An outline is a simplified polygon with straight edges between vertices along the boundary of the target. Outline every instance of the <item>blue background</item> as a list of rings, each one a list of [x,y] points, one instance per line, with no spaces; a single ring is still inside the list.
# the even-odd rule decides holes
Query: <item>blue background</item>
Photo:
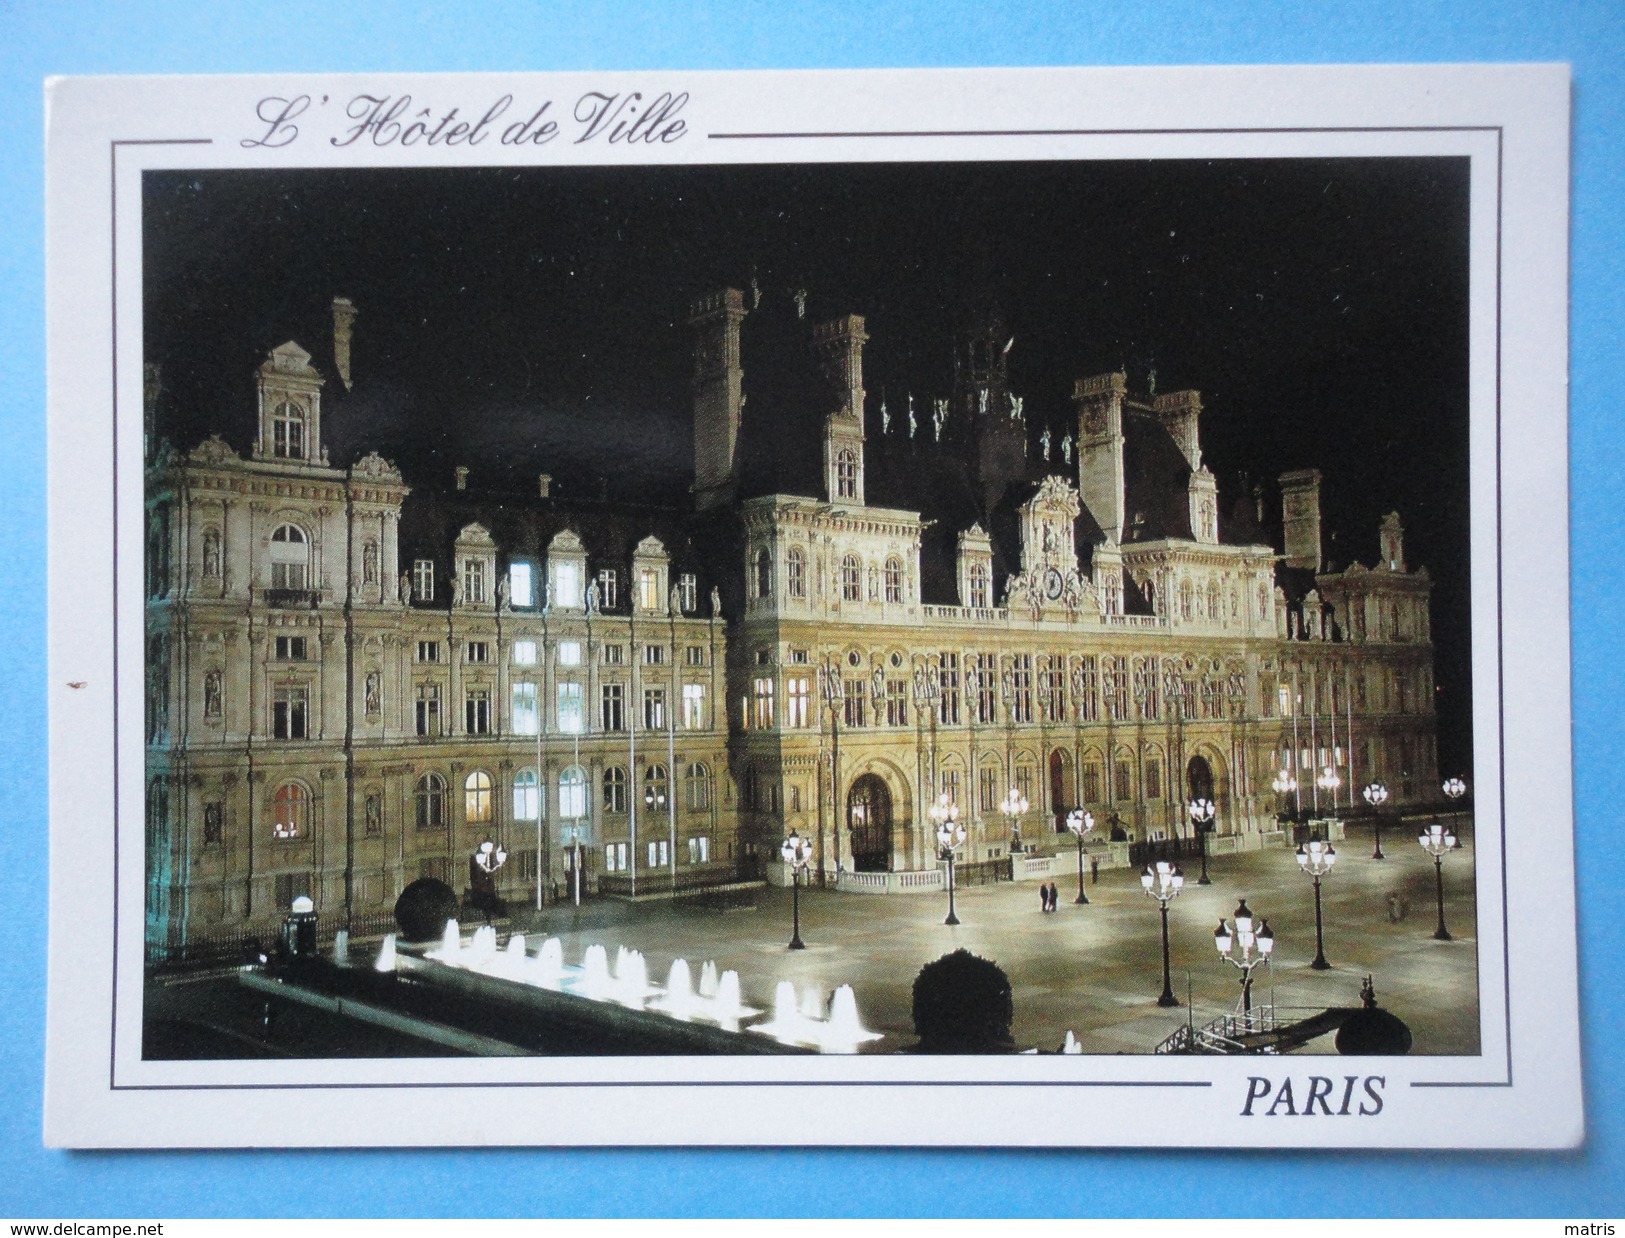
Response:
[[[218,6],[197,0],[121,5],[100,0],[72,5],[5,3],[0,17],[0,508],[0,622],[9,655],[1,659],[0,865],[10,917],[0,961],[0,1216],[323,1215],[1542,1215],[1572,1218],[1625,1214],[1625,1063],[1620,1034],[1625,854],[1609,804],[1625,802],[1625,769],[1610,750],[1619,742],[1622,527],[1618,514],[1625,432],[1621,418],[1622,170],[1625,141],[1625,7],[1601,3],[1374,3],[1319,6],[1289,2],[1026,4],[1002,0],[785,5],[742,3],[445,6],[310,2]],[[42,79],[47,74],[739,68],[1427,61],[1565,60],[1574,66],[1571,430],[1571,538],[1580,960],[1589,1141],[1580,1152],[1558,1155],[1073,1152],[587,1151],[68,1154],[43,1150],[40,1135],[45,953],[44,412]]]

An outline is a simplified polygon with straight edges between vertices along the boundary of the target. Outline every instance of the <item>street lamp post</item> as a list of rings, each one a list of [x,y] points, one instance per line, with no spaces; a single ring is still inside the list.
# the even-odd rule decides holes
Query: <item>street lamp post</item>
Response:
[[[809,864],[813,851],[810,841],[800,837],[798,832],[793,831],[781,846],[781,856],[791,872],[793,896],[793,935],[787,949],[798,950],[805,948],[799,932],[799,877]]]
[[[1282,769],[1276,774],[1271,783],[1272,788],[1277,794],[1281,806],[1278,811],[1278,816],[1285,817],[1289,815],[1285,808],[1285,800],[1287,796],[1295,793],[1299,787],[1297,781],[1288,769]],[[1296,821],[1296,814],[1292,813],[1290,818]]]
[[[1212,801],[1205,798],[1195,798],[1188,803],[1188,811],[1194,830],[1198,836],[1201,859],[1201,871],[1197,884],[1202,885],[1211,885],[1207,869],[1206,837],[1212,829],[1217,808]]]
[[[965,841],[966,831],[958,822],[959,810],[946,793],[942,793],[929,811],[930,818],[936,826],[936,838],[939,848],[939,857],[947,862],[948,914],[944,922],[948,926],[957,926],[960,922],[955,913],[954,896],[955,892],[954,875],[955,849]]]
[[[1317,786],[1331,797],[1335,816],[1336,794],[1337,789],[1341,784],[1342,780],[1334,765],[1327,765],[1316,779]]]
[[[1030,803],[1018,787],[1012,786],[1000,804],[1000,811],[1005,817],[1010,830],[1012,855],[1016,853],[1020,844],[1019,821],[1030,809]]]
[[[1446,927],[1444,915],[1444,892],[1442,876],[1442,858],[1445,853],[1457,846],[1458,839],[1449,828],[1436,822],[1426,826],[1418,838],[1419,843],[1434,859],[1436,874],[1437,925],[1434,935],[1436,940],[1448,941],[1453,939]]]
[[[1073,833],[1077,842],[1078,860],[1078,895],[1075,901],[1076,905],[1087,905],[1089,901],[1086,896],[1084,881],[1084,838],[1094,827],[1094,818],[1087,810],[1075,808],[1069,812],[1066,818],[1067,829]]]
[[[1241,971],[1241,979],[1244,1014],[1250,1016],[1252,977],[1255,967],[1268,962],[1273,950],[1274,938],[1266,920],[1262,921],[1255,932],[1253,914],[1242,899],[1234,914],[1234,935],[1222,917],[1214,935],[1217,952],[1221,958]]]
[[[1146,894],[1158,901],[1161,915],[1163,978],[1163,989],[1158,1001],[1158,1006],[1171,1007],[1180,1005],[1172,990],[1171,984],[1168,913],[1168,904],[1179,895],[1184,883],[1183,874],[1177,865],[1166,861],[1157,861],[1154,866],[1148,865],[1141,874],[1142,886]]]
[[[1321,878],[1330,872],[1336,860],[1336,852],[1328,841],[1312,840],[1297,848],[1296,859],[1301,869],[1313,877],[1315,905],[1317,954],[1310,965],[1314,970],[1326,970],[1331,967],[1324,955],[1321,889]]]
[[[1372,858],[1379,860],[1386,858],[1381,848],[1380,833],[1381,808],[1390,794],[1382,781],[1373,781],[1364,788],[1362,794],[1373,810],[1373,815],[1375,846]]]

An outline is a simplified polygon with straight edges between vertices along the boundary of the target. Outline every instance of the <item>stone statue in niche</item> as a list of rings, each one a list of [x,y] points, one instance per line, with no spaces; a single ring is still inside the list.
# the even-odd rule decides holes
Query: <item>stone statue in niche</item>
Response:
[[[222,712],[222,677],[219,671],[211,670],[204,676],[204,716],[210,718],[219,718]]]
[[[381,711],[381,673],[375,670],[367,673],[364,683],[364,705],[365,713],[370,716],[377,716]]]
[[[369,835],[379,835],[382,831],[382,795],[374,790],[368,794],[365,801],[365,832]]]
[[[220,536],[218,530],[212,527],[204,531],[203,540],[203,576],[212,578],[220,575]]]
[[[362,556],[362,572],[364,584],[375,584],[378,580],[378,548],[376,543],[370,540],[364,544]]]

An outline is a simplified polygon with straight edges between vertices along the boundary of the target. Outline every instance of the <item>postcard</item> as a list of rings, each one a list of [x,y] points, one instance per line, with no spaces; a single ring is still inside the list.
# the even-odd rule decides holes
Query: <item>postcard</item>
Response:
[[[1567,70],[1560,66],[1360,67],[61,79],[48,83],[50,890],[46,1142],[64,1147],[698,1144],[1565,1148],[1582,1141],[1570,789],[1566,527]]]

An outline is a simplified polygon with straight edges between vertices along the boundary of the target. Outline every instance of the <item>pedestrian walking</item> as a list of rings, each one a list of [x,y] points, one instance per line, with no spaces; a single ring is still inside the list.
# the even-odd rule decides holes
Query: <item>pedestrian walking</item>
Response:
[[[1041,912],[1046,913],[1050,910],[1049,901],[1049,894],[1047,885],[1041,883],[1040,888]]]

